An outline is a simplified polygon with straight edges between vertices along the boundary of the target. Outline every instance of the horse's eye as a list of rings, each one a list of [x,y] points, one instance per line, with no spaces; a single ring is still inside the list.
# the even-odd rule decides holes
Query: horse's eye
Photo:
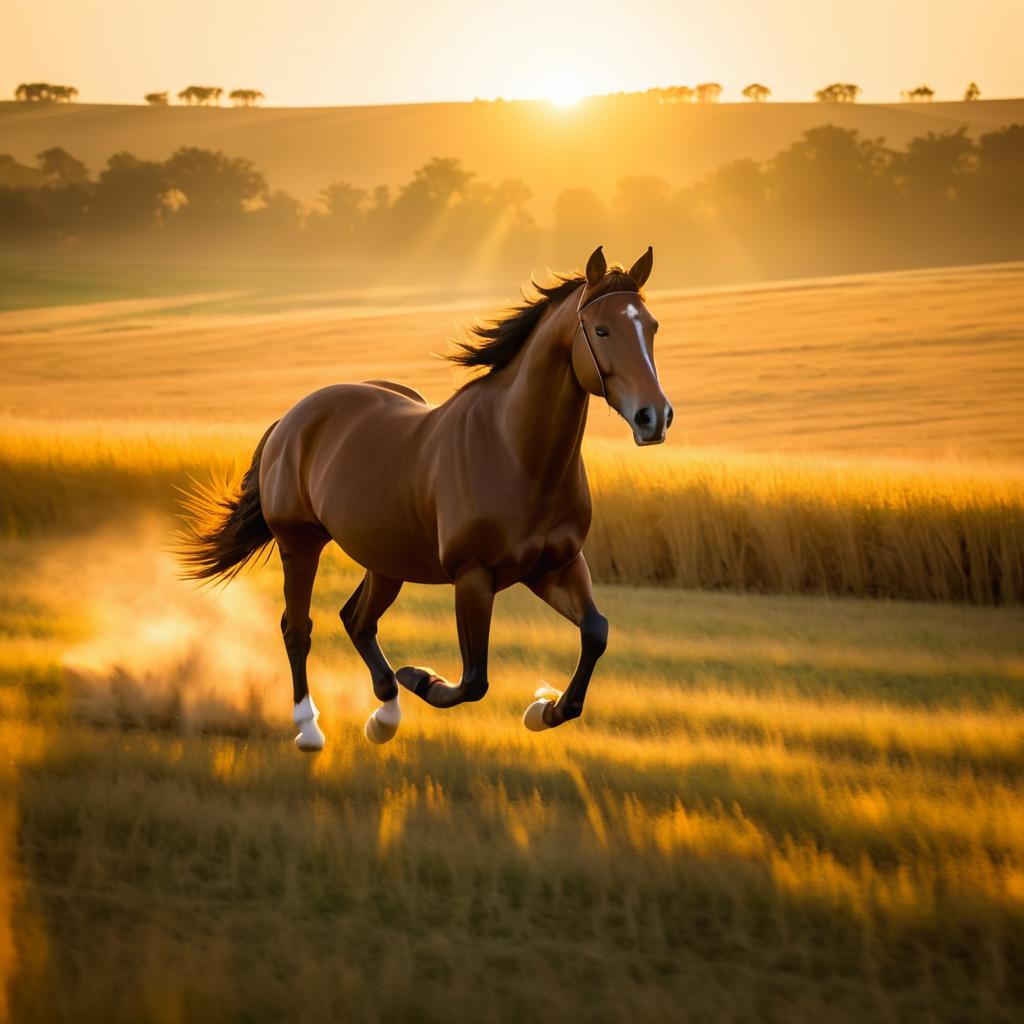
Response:
[[[601,326],[597,326],[595,329],[595,334],[599,337],[606,337],[609,335],[609,331],[607,327]]]

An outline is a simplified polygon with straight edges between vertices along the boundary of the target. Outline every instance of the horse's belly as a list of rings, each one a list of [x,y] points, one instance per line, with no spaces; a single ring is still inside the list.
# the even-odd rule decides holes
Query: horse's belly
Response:
[[[439,562],[436,526],[429,498],[418,483],[414,467],[406,466],[401,452],[378,452],[376,458],[367,459],[356,439],[339,450],[321,488],[311,490],[311,500],[320,520],[341,548],[355,561],[366,568],[392,578],[415,582],[447,582],[448,578]]]
[[[435,545],[425,543],[424,538],[410,535],[385,521],[371,525],[343,518],[335,523],[325,524],[335,541],[352,560],[367,569],[389,578],[419,583],[445,583],[451,581],[439,561]]]

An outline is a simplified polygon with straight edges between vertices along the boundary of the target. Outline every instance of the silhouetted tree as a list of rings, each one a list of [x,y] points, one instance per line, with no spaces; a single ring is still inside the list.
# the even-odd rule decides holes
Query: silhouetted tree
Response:
[[[974,81],[970,82],[965,91],[963,99],[969,102],[974,101],[980,98],[981,93],[980,89]]]
[[[944,133],[932,133],[912,139],[904,152],[895,156],[893,166],[902,190],[914,212],[925,211],[928,216],[947,216],[943,208],[957,199],[962,180],[972,172],[975,159],[975,145],[966,133],[966,126],[956,131]]]
[[[158,162],[140,160],[130,153],[120,152],[110,157],[105,168],[101,171],[93,190],[92,218],[97,231],[119,233],[145,231],[156,227],[173,208],[174,202],[168,198],[172,189],[164,165]]]
[[[934,91],[928,86],[923,84],[901,94],[911,102],[931,102],[934,96]]]
[[[191,85],[177,94],[179,101],[189,105],[200,105],[205,106],[218,105],[223,92],[223,88],[207,86]]]
[[[894,187],[891,171],[894,156],[881,139],[863,139],[856,130],[825,125],[806,130],[800,139],[775,156],[766,167],[766,185],[775,202],[783,208],[810,217],[844,217],[855,211],[855,217],[860,218],[887,205]]]
[[[435,157],[416,171],[411,182],[402,188],[391,207],[389,219],[393,230],[397,237],[414,237],[428,224],[437,221],[440,214],[457,197],[464,196],[468,186],[474,175],[464,170],[458,158],[443,158]]]
[[[758,83],[753,83],[742,89],[742,95],[753,103],[762,103],[770,96],[771,90],[767,87]]]
[[[815,98],[820,102],[843,103],[853,103],[861,91],[860,87],[851,83],[834,83],[815,92]]]
[[[20,102],[72,102],[78,95],[78,91],[75,87],[62,85],[55,85],[48,83],[21,83],[15,91],[15,99]]]
[[[695,91],[697,101],[701,103],[717,102],[719,100],[723,90],[719,83],[710,82],[698,84]]]
[[[693,102],[695,95],[695,90],[688,86],[683,85],[681,86],[673,86],[662,88],[652,88],[647,90],[647,94],[657,98],[660,103],[667,104],[686,102]]]
[[[970,183],[975,195],[975,201],[1006,229],[1015,224],[1024,227],[1024,202],[1021,197],[1020,183],[1024,180],[1024,124],[1015,124],[980,136],[977,143],[976,164]],[[1019,237],[1024,238],[1024,230]]]
[[[235,106],[242,107],[250,107],[256,105],[265,98],[264,94],[259,90],[247,89],[235,89],[229,94],[229,98]]]
[[[339,181],[330,184],[320,191],[318,198],[323,210],[323,216],[330,221],[335,228],[346,233],[353,232],[361,222],[367,193],[365,189],[355,187],[347,182]]]
[[[211,225],[238,218],[248,207],[266,198],[268,190],[265,178],[248,160],[228,157],[224,153],[191,147],[185,147],[176,151],[163,165],[169,188],[179,190],[186,202],[174,213],[175,218],[194,223]]]
[[[37,163],[49,183],[60,185],[83,185],[89,181],[88,170],[84,164],[59,147],[54,147],[37,154]]]
[[[167,91],[163,92],[155,92],[146,94],[144,98],[146,103],[151,106],[167,106],[169,101]]]

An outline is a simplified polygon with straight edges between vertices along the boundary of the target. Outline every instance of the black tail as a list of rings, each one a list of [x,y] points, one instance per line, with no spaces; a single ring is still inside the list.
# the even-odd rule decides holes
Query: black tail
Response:
[[[180,535],[177,552],[184,569],[185,579],[229,581],[268,548],[274,537],[262,513],[259,488],[259,474],[263,448],[276,423],[266,431],[256,448],[249,468],[242,478],[240,487],[236,493],[231,492],[226,483],[202,484],[194,481],[183,503],[188,518],[185,531]]]

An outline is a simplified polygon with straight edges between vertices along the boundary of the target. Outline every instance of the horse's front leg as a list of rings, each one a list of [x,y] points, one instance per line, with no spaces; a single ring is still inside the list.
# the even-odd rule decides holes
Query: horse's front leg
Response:
[[[494,586],[492,572],[477,564],[461,571],[455,580],[455,597],[458,634],[463,663],[462,680],[455,686],[426,667],[404,667],[396,673],[397,681],[434,707],[447,708],[468,701],[479,701],[488,690],[487,665],[489,637],[494,597]]]
[[[524,723],[531,731],[542,731],[562,724],[581,715],[589,683],[597,662],[606,649],[608,634],[608,621],[598,610],[594,601],[590,572],[583,555],[579,554],[571,563],[528,583],[530,589],[558,612],[580,628],[581,652],[576,669],[565,691],[554,700],[551,695],[538,691],[539,699],[529,706],[524,716]]]

